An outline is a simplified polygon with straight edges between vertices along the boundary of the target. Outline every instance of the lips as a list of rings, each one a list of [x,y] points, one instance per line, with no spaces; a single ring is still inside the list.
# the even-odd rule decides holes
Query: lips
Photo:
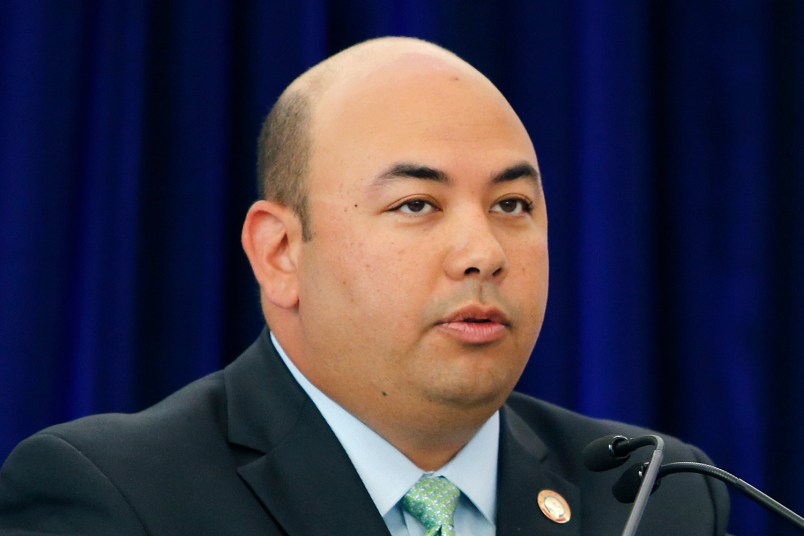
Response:
[[[472,305],[460,309],[450,314],[442,321],[437,323],[437,327],[441,332],[462,342],[470,344],[486,344],[497,341],[504,336],[510,326],[508,317],[498,308]]]

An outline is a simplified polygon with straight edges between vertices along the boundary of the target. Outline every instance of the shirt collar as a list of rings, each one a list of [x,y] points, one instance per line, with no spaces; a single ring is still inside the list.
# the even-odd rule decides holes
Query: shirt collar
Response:
[[[295,365],[271,332],[271,339],[281,358],[295,379],[311,399],[339,440],[353,464],[380,513],[384,517],[419,479],[425,473],[395,447],[313,385]],[[498,411],[493,414],[466,445],[442,468],[429,474],[444,476],[454,483],[493,525],[496,515],[497,465],[500,421]]]

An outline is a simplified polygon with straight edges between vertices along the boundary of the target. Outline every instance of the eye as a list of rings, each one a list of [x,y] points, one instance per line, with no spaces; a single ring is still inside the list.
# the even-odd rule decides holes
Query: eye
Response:
[[[504,199],[498,202],[492,207],[491,211],[511,215],[515,215],[532,212],[533,208],[533,204],[524,198],[514,197]]]
[[[405,214],[417,215],[428,214],[436,210],[435,205],[430,201],[423,199],[416,198],[414,199],[410,199],[403,202],[391,209],[391,211],[396,211]]]

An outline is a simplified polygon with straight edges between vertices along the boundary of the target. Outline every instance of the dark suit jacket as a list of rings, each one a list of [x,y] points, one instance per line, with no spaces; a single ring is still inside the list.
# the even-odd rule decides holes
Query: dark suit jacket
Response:
[[[155,406],[134,415],[98,415],[47,429],[22,442],[8,458],[0,474],[0,534],[163,535],[387,535],[386,527],[344,450],[310,399],[294,381],[265,334],[229,367],[191,384]],[[631,507],[614,500],[610,487],[621,471],[594,474],[583,468],[579,453],[590,440],[614,432],[638,436],[646,431],[617,423],[590,419],[520,394],[513,394],[501,412],[497,534],[524,534],[546,536],[619,535]],[[729,503],[724,488],[697,475],[676,475],[666,478],[651,500],[639,533],[645,535],[711,535],[724,533]],[[546,487],[564,495],[572,509],[572,520],[562,526],[547,519],[537,507],[537,494]],[[666,460],[707,460],[699,450],[667,437]]]

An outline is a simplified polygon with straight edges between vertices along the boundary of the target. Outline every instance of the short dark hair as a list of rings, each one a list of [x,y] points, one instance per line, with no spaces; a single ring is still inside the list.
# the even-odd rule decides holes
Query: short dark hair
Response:
[[[292,209],[298,216],[301,222],[304,241],[312,239],[307,204],[307,188],[305,182],[308,173],[311,150],[310,117],[310,99],[305,91],[299,89],[283,93],[274,105],[263,123],[258,141],[258,156],[257,171],[258,189],[260,198],[280,203]]]

